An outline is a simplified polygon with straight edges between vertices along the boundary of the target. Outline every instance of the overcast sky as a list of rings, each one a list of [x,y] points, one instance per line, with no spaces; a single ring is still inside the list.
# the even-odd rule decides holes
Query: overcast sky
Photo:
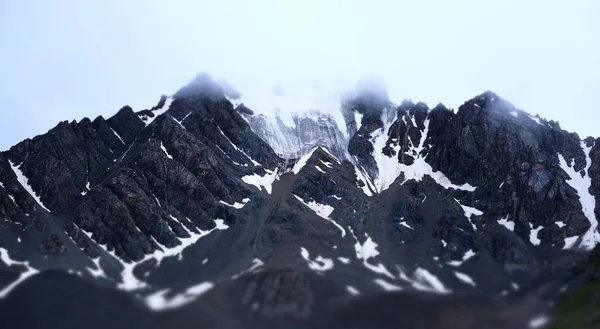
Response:
[[[43,133],[63,120],[112,115],[126,103],[137,110],[154,106],[161,94],[172,94],[201,70],[226,79],[243,93],[258,83],[270,85],[283,81],[313,81],[340,76],[349,79],[365,73],[375,73],[384,77],[393,101],[409,98],[433,105],[441,101],[451,108],[486,90],[493,90],[525,111],[559,121],[564,129],[599,137],[600,55],[600,0],[514,0],[486,1],[480,0],[398,1],[306,0],[190,1],[124,0],[85,1],[77,0],[1,0],[0,8],[0,149],[5,149],[25,138]]]

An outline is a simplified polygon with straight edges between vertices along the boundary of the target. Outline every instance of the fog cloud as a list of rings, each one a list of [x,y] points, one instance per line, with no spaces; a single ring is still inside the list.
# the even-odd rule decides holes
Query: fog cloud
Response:
[[[4,149],[24,138],[45,132],[58,121],[112,115],[126,103],[136,110],[152,107],[161,94],[172,94],[203,71],[224,79],[244,96],[262,87],[271,94],[275,85],[280,84],[287,96],[298,85],[319,86],[318,90],[339,93],[343,87],[355,86],[361,75],[374,74],[384,78],[390,100],[398,102],[405,98],[426,102],[430,107],[440,102],[455,109],[464,101],[486,90],[492,90],[526,111],[559,121],[562,127],[586,135],[600,136],[595,124],[600,118],[596,107],[600,81],[600,21],[600,3],[596,0],[567,1],[467,0],[383,1],[321,0],[287,1],[271,0],[175,1],[169,2],[138,0],[77,1],[7,0],[0,4],[0,138],[0,149]]]

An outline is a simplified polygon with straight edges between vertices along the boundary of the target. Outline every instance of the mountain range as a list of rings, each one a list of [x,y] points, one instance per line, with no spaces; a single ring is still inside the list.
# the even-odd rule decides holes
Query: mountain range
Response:
[[[342,96],[337,114],[315,108],[283,118],[284,108],[275,115],[256,114],[232,86],[201,73],[173,95],[161,97],[156,107],[136,112],[127,105],[111,117],[61,122],[45,134],[27,139],[0,154],[0,316],[3,328],[450,328],[595,328],[600,326],[600,315],[592,305],[598,305],[600,197],[600,140],[561,130],[559,123],[528,114],[489,90],[467,101],[456,110],[409,101],[394,105],[388,98],[384,83],[376,79],[361,81],[356,89]],[[286,97],[284,88],[275,88],[277,97]]]

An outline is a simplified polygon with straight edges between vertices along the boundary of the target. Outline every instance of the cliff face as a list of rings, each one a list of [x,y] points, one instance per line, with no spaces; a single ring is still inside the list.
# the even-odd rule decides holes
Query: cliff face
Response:
[[[348,159],[348,153],[347,148],[348,142],[347,138],[338,127],[334,118],[329,114],[317,110],[313,110],[305,113],[293,115],[293,125],[289,126],[285,124],[281,118],[277,115],[272,117],[261,114],[259,115],[244,115],[253,131],[270,145],[277,154],[287,159],[295,159],[309,152],[314,148],[318,146],[324,147],[331,151],[333,155],[341,159]]]

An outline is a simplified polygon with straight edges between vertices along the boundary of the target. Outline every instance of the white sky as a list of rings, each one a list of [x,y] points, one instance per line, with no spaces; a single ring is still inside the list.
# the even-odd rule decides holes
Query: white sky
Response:
[[[241,0],[189,1],[123,0],[86,1],[76,0],[1,0],[0,8],[0,149],[6,149],[21,140],[45,132],[60,121],[110,115],[126,104],[137,110],[154,106],[161,94],[171,94],[202,70],[216,77],[224,77],[243,93],[259,85],[272,87],[278,81],[291,90],[293,81],[333,80],[339,76],[347,84],[363,73],[377,73],[386,80],[391,97],[397,102],[406,97],[432,105],[441,102],[452,108],[489,88],[527,112],[560,121],[562,128],[579,132],[582,137],[589,135],[600,136],[598,107],[600,91],[600,0],[515,0],[413,1]]]

